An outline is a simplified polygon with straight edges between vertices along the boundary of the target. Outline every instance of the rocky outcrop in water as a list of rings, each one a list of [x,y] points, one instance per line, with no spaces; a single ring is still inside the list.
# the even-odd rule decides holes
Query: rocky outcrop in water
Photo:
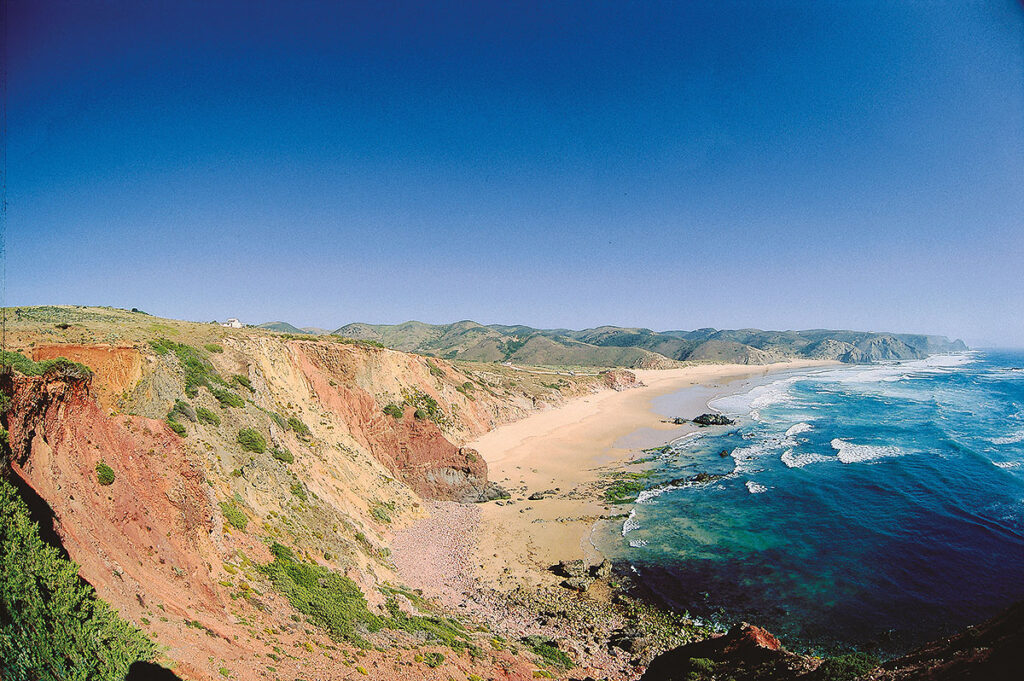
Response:
[[[720,414],[705,413],[693,419],[693,423],[703,426],[714,426],[731,425],[735,423],[735,421]]]

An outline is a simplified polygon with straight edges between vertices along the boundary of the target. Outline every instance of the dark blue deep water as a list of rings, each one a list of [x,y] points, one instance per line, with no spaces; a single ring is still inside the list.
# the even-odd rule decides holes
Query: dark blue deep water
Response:
[[[826,652],[855,646],[888,656],[990,617],[1024,594],[1024,352],[990,351],[893,364],[831,368],[775,379],[742,393],[711,400],[712,407],[739,418],[739,427],[709,429],[676,444],[673,451],[659,460],[652,484],[705,471],[726,475],[714,482],[656,489],[642,495],[627,522],[604,540],[610,555],[633,564],[641,581],[675,609],[726,623],[742,618],[768,627],[793,648]]]

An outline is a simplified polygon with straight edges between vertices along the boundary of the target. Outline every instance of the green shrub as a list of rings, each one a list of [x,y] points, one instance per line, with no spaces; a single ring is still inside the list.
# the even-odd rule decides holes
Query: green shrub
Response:
[[[426,363],[430,372],[430,374],[438,378],[443,378],[445,374],[444,375],[444,371],[433,362],[427,358]]]
[[[15,371],[28,376],[47,376],[63,378],[71,380],[83,380],[91,378],[93,373],[89,367],[62,357],[36,362],[17,352],[0,351],[0,365],[12,367]]]
[[[259,568],[279,592],[283,594],[295,608],[326,629],[333,637],[363,646],[368,644],[358,632],[360,627],[375,633],[382,627],[381,618],[369,611],[365,597],[355,582],[341,574],[315,564],[298,561],[291,550],[275,542],[270,548],[275,560]]]
[[[258,453],[262,453],[266,451],[266,442],[262,434],[252,428],[244,428],[238,431],[237,440],[243,450]]]
[[[303,501],[308,501],[308,496],[302,484],[298,482],[291,483],[290,489],[291,493]]]
[[[197,418],[197,414],[196,409],[186,402],[182,400],[178,399],[168,414],[167,418],[173,420],[177,420],[177,417],[180,416],[191,422],[196,422]]]
[[[204,407],[197,407],[196,412],[197,418],[199,422],[215,426],[219,426],[221,422],[220,417],[214,412]]]
[[[427,419],[429,415],[427,411],[421,408],[417,408],[414,412],[414,417],[417,419]]]
[[[536,655],[540,657],[550,664],[563,669],[573,668],[574,664],[569,656],[563,651],[558,648],[554,641],[537,635],[532,635],[521,639],[521,642],[525,645]]]
[[[231,526],[243,531],[245,530],[249,521],[248,517],[232,502],[221,502],[220,507],[225,518]]]
[[[155,646],[145,634],[121,619],[109,605],[97,597],[93,588],[80,578],[78,566],[62,557],[57,549],[43,542],[26,506],[9,483],[0,477],[0,632],[0,677],[13,680],[36,679],[59,679],[121,681],[134,661],[151,660]]]
[[[225,351],[221,345],[214,343],[204,344],[204,347],[208,352],[213,353],[222,353]]]
[[[309,437],[311,433],[310,429],[297,417],[290,417],[288,420],[288,427],[301,437]]]
[[[375,502],[371,507],[371,516],[379,522],[387,524],[391,523],[392,521],[388,511],[393,509],[393,505],[389,507],[388,505],[380,502]]]
[[[232,381],[238,385],[247,389],[251,392],[256,392],[252,385],[248,377],[241,375],[236,374],[232,376]]]
[[[220,402],[222,408],[232,407],[241,408],[245,406],[245,400],[235,393],[228,390],[213,388],[210,393]]]
[[[169,416],[165,421],[170,428],[174,432],[179,436],[183,438],[187,436],[187,432],[184,425],[174,420]]]
[[[273,458],[284,463],[289,464],[294,463],[294,455],[286,448],[280,447],[276,447],[271,450]]]
[[[851,681],[870,672],[880,664],[878,659],[866,653],[858,652],[835,657],[827,658],[810,677],[816,681]]]
[[[445,662],[445,657],[442,653],[436,652],[428,652],[423,655],[423,663],[432,668],[436,668]]]
[[[111,485],[115,480],[115,474],[111,467],[109,467],[106,463],[101,461],[96,467],[97,479],[99,484],[105,486]]]
[[[287,422],[284,417],[279,414],[275,412],[264,410],[264,411],[274,422],[277,426],[283,429],[287,429]]]
[[[396,419],[401,419],[404,415],[404,411],[400,405],[392,403],[384,407],[383,410],[384,413],[391,416]]]

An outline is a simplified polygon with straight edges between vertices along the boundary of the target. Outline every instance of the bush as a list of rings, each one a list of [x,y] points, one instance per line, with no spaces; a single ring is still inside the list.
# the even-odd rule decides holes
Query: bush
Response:
[[[294,463],[294,455],[286,448],[280,447],[276,447],[271,451],[273,458],[284,463],[289,464]]]
[[[222,353],[225,351],[221,345],[214,343],[204,344],[204,347],[208,352],[213,353]]]
[[[243,450],[258,453],[262,453],[266,451],[266,442],[262,434],[252,428],[244,428],[238,431],[237,440]]]
[[[550,664],[563,669],[573,668],[574,664],[569,656],[563,651],[558,648],[554,641],[536,635],[532,635],[521,639],[521,642],[525,645],[536,655],[540,657]]]
[[[223,408],[233,407],[240,408],[244,407],[245,403],[244,399],[235,393],[228,390],[220,389],[211,389],[211,393],[220,403]]]
[[[181,416],[190,422],[196,422],[197,418],[197,414],[196,409],[189,404],[180,399],[175,401],[174,406],[168,414],[168,419],[175,420],[177,416]]]
[[[165,421],[172,431],[176,433],[179,437],[187,437],[187,432],[185,426],[169,417]]]
[[[436,668],[445,662],[445,657],[442,653],[436,652],[428,652],[423,655],[423,663],[432,668]]]
[[[80,363],[74,362],[63,357],[35,362],[21,354],[17,352],[0,351],[0,365],[12,367],[16,371],[27,376],[46,376],[62,378],[72,380],[85,380],[91,378],[93,374],[92,370]]]
[[[80,578],[78,565],[61,557],[58,550],[40,540],[38,526],[31,520],[27,506],[18,496],[14,487],[0,477],[0,578],[0,677],[12,679],[96,679],[102,681],[122,681],[133,662],[151,660],[155,646],[145,634],[120,618],[108,604],[97,597],[93,588]]]
[[[384,413],[391,416],[396,419],[401,419],[404,415],[404,411],[402,407],[395,403],[391,403],[384,407],[383,410]]]
[[[256,392],[252,385],[248,377],[241,375],[236,374],[232,376],[232,381],[238,385],[247,389],[251,392]]]
[[[306,492],[301,483],[295,482],[291,484],[290,489],[291,493],[303,501],[308,501],[308,496]]]
[[[205,387],[209,390],[213,390],[212,384],[224,385],[224,381],[216,372],[213,366],[200,350],[191,346],[174,342],[162,337],[161,339],[148,341],[157,355],[165,355],[172,352],[176,355],[185,374],[185,382],[184,391],[187,396],[194,397],[198,394],[198,387]]]
[[[221,502],[220,507],[225,518],[231,526],[243,531],[245,530],[249,521],[248,517],[232,502]]]
[[[269,579],[276,589],[288,599],[292,606],[326,629],[335,638],[364,646],[368,645],[360,634],[360,630],[375,632],[383,628],[404,631],[417,635],[426,642],[444,645],[460,650],[470,647],[469,635],[457,621],[438,617],[410,616],[401,611],[393,593],[386,603],[388,616],[379,616],[369,611],[365,598],[357,585],[350,579],[339,573],[314,563],[300,562],[289,548],[275,542],[270,549],[275,561],[259,568]],[[445,660],[441,653],[426,653],[423,660],[431,659],[437,663],[429,666],[438,666]]]
[[[215,426],[220,426],[221,421],[220,417],[214,412],[204,407],[198,407],[196,410],[196,415],[199,422]]]
[[[878,659],[866,653],[858,652],[825,659],[811,677],[816,681],[851,681],[870,672],[880,664]]]
[[[301,437],[308,437],[312,434],[310,430],[298,417],[290,417],[287,422],[289,427]]]
[[[428,412],[424,409],[418,407],[414,412],[414,417],[417,419],[427,419],[429,416]]]
[[[97,479],[100,485],[107,486],[111,485],[115,480],[115,474],[112,468],[108,466],[105,462],[99,462],[96,467]]]

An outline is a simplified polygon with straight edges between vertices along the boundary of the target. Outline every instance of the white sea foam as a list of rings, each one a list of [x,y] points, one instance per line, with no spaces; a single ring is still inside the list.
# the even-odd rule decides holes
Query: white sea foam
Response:
[[[789,468],[801,468],[812,463],[832,461],[836,458],[814,453],[794,454],[794,449],[790,448],[785,451],[781,457],[781,461]]]
[[[762,493],[767,491],[767,487],[764,486],[751,480],[747,480],[745,484],[750,494],[757,494]]]
[[[783,439],[779,438],[771,438],[758,441],[749,446],[735,448],[731,453],[734,463],[734,468],[731,476],[753,473],[757,471],[757,460],[782,446]]]
[[[924,359],[894,362],[884,362],[852,368],[844,367],[815,374],[819,379],[847,384],[864,384],[894,382],[913,379],[929,375],[949,373],[960,367],[977,361],[976,357],[969,353],[951,355],[934,355]]]
[[[789,391],[790,388],[800,377],[790,377],[767,384],[757,386],[745,393],[739,393],[715,398],[708,403],[710,407],[722,413],[735,414],[749,414],[753,420],[760,420],[760,410],[769,406],[791,402],[793,398]]]
[[[785,437],[790,437],[813,429],[813,426],[805,422],[801,422],[794,425],[789,428],[785,433]]]
[[[902,456],[904,452],[897,447],[889,445],[875,445],[855,444],[836,438],[831,441],[831,445],[838,453],[838,459],[843,463],[852,463],[869,461],[882,458]]]
[[[657,487],[641,491],[638,495],[635,501],[636,504],[641,504],[648,503],[653,500],[670,491],[681,488],[680,486],[668,485],[667,486]]]
[[[1010,469],[1017,468],[1021,466],[1021,461],[1016,461],[1014,462],[993,462],[994,465],[1000,468],[1006,469]]]
[[[629,546],[634,548],[638,548],[643,547],[648,545],[647,540],[640,539],[638,540],[632,540],[629,542]]]
[[[639,522],[636,518],[636,511],[634,507],[631,511],[629,515],[623,523],[621,534],[624,538],[629,532],[640,528]]]
[[[989,438],[989,441],[997,445],[1002,445],[1018,443],[1024,441],[1024,430],[1020,430],[1008,435],[994,438]]]

